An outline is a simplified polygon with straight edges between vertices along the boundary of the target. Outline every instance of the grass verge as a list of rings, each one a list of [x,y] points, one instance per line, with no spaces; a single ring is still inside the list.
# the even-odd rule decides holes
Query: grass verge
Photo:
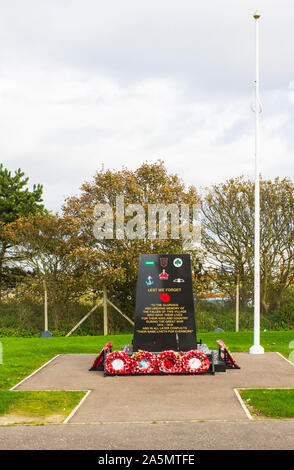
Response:
[[[238,390],[241,396],[253,417],[262,418],[294,418],[294,389],[247,389],[245,390]]]
[[[63,422],[66,417],[78,404],[86,392],[76,391],[19,391],[15,392],[11,391],[0,391],[0,425],[29,423],[40,424],[53,422],[56,423]]]

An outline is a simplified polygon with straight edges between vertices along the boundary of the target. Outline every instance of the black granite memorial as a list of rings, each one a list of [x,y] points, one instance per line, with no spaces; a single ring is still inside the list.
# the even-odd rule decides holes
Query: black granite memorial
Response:
[[[139,267],[138,272],[133,347],[133,351],[144,350],[154,352],[158,352],[166,350],[187,351],[197,348],[196,332],[190,254],[170,254],[166,255],[152,254],[141,254],[139,260]]]

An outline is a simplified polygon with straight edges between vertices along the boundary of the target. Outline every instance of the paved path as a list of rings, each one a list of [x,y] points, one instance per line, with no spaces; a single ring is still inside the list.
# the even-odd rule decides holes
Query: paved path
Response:
[[[266,353],[262,355],[251,355],[247,353],[236,353],[235,357],[241,368],[240,370],[229,370],[225,373],[218,373],[214,376],[210,375],[194,376],[154,376],[104,377],[102,372],[92,372],[88,370],[95,356],[87,354],[72,354],[60,355],[53,361],[19,386],[15,390],[91,390],[90,394],[79,409],[70,420],[70,424],[111,423],[158,423],[171,422],[188,423],[201,420],[240,422],[247,423],[248,419],[233,390],[235,388],[294,387],[294,367],[276,353]]]
[[[189,423],[147,424],[126,423],[121,424],[58,425],[34,426],[0,427],[0,449],[36,449],[40,450],[50,449],[121,450],[191,450],[256,449],[272,450],[281,449],[294,450],[294,421],[278,421],[267,421],[227,422],[223,423],[217,422]]]

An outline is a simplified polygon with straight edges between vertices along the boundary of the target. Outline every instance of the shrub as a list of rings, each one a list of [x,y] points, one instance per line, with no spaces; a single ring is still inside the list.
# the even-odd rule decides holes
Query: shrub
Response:
[[[292,329],[294,326],[294,302],[290,302],[292,303],[285,304],[282,306],[279,312],[279,315],[281,319],[284,323],[287,323]]]

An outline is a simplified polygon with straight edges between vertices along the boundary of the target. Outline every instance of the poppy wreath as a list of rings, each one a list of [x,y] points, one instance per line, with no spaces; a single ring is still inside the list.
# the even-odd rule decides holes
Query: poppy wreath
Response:
[[[97,370],[103,370],[104,360],[104,352],[106,352],[110,351],[113,343],[112,342],[108,342],[103,348],[97,356],[94,361],[90,369],[89,369],[90,371]]]
[[[141,350],[132,355],[131,360],[131,373],[137,374],[145,374],[156,373],[157,371],[157,362],[156,357],[152,353],[148,351],[143,351]]]
[[[206,354],[197,350],[191,350],[182,356],[181,360],[182,368],[182,373],[186,373],[194,374],[203,373],[209,370],[210,364]]]
[[[164,351],[158,354],[157,359],[157,363],[159,372],[168,373],[177,373],[181,372],[182,367],[181,366],[181,358],[180,354],[174,351],[170,350],[166,351]]]
[[[225,351],[223,350],[227,349],[226,345],[225,344],[222,340],[217,340],[217,342],[221,349],[221,350]]]
[[[219,345],[221,350],[225,353],[225,352],[227,353],[227,357],[228,363],[232,366],[237,368],[239,367],[229,348],[228,348],[222,340],[217,340],[218,345]]]
[[[128,374],[130,371],[130,362],[131,362],[129,357],[128,354],[122,351],[115,351],[111,353],[110,353],[106,356],[105,365],[105,371],[107,375],[124,374]]]

